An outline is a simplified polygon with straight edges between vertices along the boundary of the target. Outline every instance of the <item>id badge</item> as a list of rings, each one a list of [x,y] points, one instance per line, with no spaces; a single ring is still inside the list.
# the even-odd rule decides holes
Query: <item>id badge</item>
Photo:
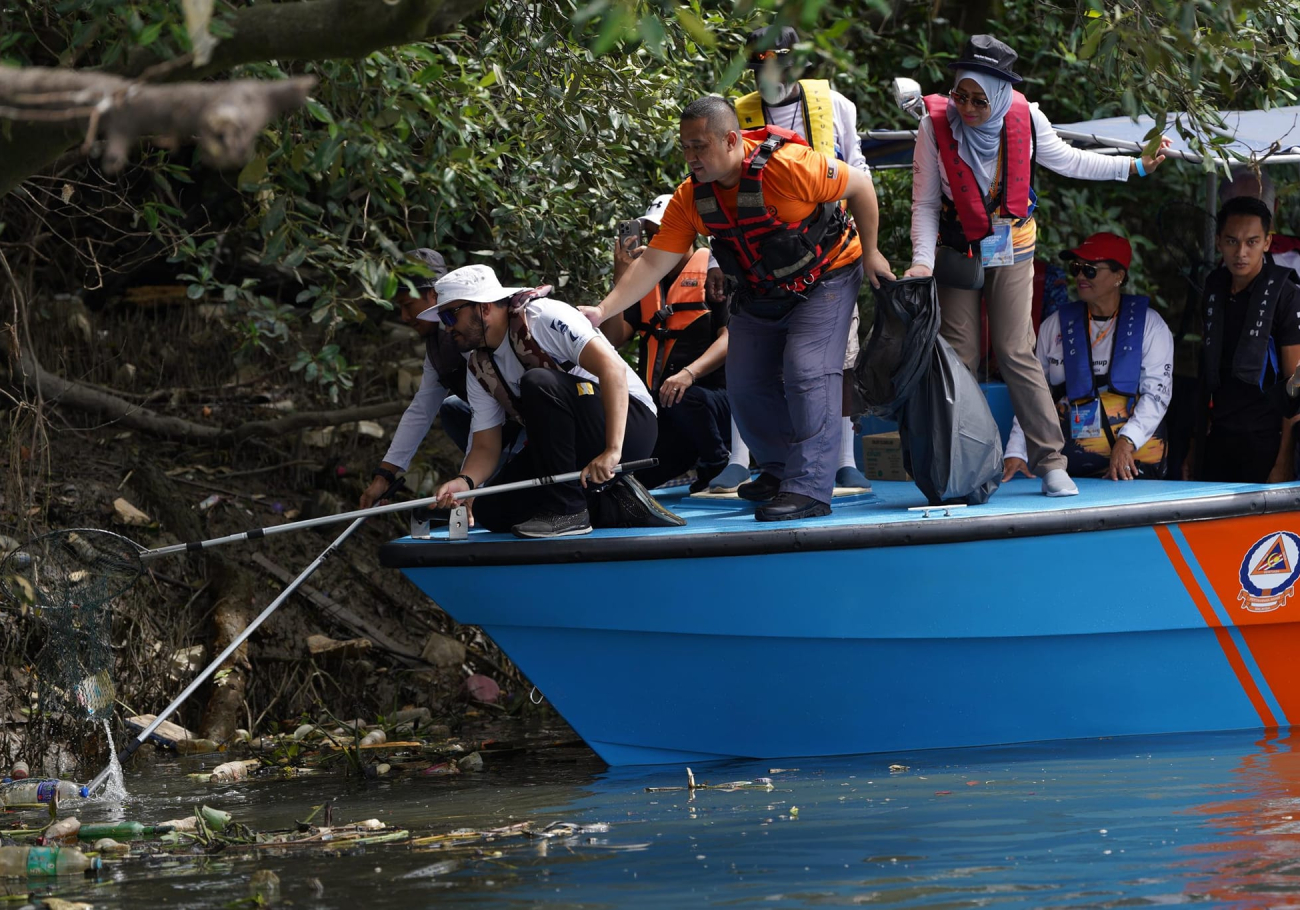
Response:
[[[1100,422],[1101,416],[1100,401],[1095,400],[1086,403],[1070,405],[1070,426],[1072,439],[1090,439],[1102,436],[1103,430]]]
[[[1014,248],[1012,240],[1012,224],[1009,220],[995,219],[992,225],[993,233],[981,241],[981,262],[984,267],[994,267],[1010,265],[1014,264]]]

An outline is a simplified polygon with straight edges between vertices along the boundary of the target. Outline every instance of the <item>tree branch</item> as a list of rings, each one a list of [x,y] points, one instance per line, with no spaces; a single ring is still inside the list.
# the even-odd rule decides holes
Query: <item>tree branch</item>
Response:
[[[103,157],[104,169],[111,174],[123,167],[133,146],[143,136],[156,136],[161,143],[175,145],[195,137],[207,161],[220,169],[242,163],[250,157],[255,139],[269,120],[304,103],[316,80],[311,76],[271,82],[247,80],[207,83],[190,82],[163,86],[138,83],[113,75],[37,67],[21,68],[0,66],[0,116],[87,125],[86,147],[101,131],[106,141]]]
[[[246,63],[273,59],[303,61],[361,57],[385,47],[415,42],[446,33],[460,21],[485,6],[484,0],[298,0],[294,2],[266,3],[240,8],[225,22],[235,33],[217,45],[208,64],[199,68],[181,66],[169,68],[163,78],[172,82],[201,79]],[[85,119],[77,123],[0,123],[0,196],[8,193],[28,177],[49,165],[85,135]],[[147,50],[132,57],[119,75],[135,78],[161,61]]]
[[[232,428],[215,427],[161,414],[86,384],[62,378],[45,370],[28,349],[23,349],[14,362],[15,378],[50,404],[65,405],[117,422],[126,427],[173,440],[228,445],[252,438],[276,437],[301,429],[338,425],[355,421],[395,416],[404,410],[405,404],[397,402],[319,412],[304,412],[269,420],[246,422]]]

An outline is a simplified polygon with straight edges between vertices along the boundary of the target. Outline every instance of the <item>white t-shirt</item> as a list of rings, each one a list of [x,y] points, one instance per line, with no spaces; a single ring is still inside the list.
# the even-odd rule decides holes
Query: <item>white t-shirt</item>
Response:
[[[831,90],[834,126],[834,140],[839,152],[840,159],[850,166],[869,175],[870,169],[862,153],[860,140],[857,130],[857,108],[844,94]],[[764,102],[762,106],[766,123],[794,133],[807,140],[802,90],[798,99],[773,106]]]
[[[1128,438],[1139,449],[1148,442],[1167,412],[1172,392],[1172,365],[1174,346],[1172,334],[1161,316],[1152,307],[1147,309],[1143,340],[1137,402],[1130,418],[1117,434]],[[1065,374],[1060,314],[1058,310],[1042,321],[1037,344],[1037,354],[1050,386],[1057,386],[1065,382]],[[1107,321],[1091,320],[1092,363],[1094,376],[1105,375],[1110,369],[1117,315]],[[1017,419],[1013,424],[1003,457],[1027,460],[1025,438]]]
[[[570,362],[575,365],[568,373],[594,382],[597,378],[577,365],[582,352],[588,343],[602,344],[615,351],[610,343],[585,317],[569,304],[550,298],[540,298],[526,304],[526,314],[533,339],[539,347],[557,362]],[[469,402],[472,410],[471,433],[503,425],[507,416],[501,404],[471,375],[467,383]],[[515,354],[507,335],[492,355],[502,378],[516,397],[520,392],[520,381],[526,369]],[[655,405],[645,385],[632,369],[624,363],[629,394],[655,414]]]

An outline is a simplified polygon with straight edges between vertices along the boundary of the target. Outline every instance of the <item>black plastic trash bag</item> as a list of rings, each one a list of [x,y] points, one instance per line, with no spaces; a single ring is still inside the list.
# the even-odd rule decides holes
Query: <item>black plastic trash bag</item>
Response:
[[[908,470],[931,504],[952,503],[980,504],[986,502],[1000,485],[1003,469],[1003,450],[999,430],[980,387],[951,346],[938,337],[930,355],[928,368],[903,405],[899,418],[900,436]]]
[[[915,278],[896,281],[881,280],[881,286],[873,289],[876,303],[874,322],[854,369],[854,385],[868,415],[892,420],[897,418],[904,404],[930,365],[930,353],[939,334],[940,315],[935,284],[932,278]]]

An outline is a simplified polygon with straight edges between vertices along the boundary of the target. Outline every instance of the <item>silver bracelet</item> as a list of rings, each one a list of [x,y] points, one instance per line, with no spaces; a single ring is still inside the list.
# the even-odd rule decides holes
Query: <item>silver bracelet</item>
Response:
[[[693,371],[688,367],[684,366],[681,371],[687,372],[691,377],[693,385],[699,381]]]

